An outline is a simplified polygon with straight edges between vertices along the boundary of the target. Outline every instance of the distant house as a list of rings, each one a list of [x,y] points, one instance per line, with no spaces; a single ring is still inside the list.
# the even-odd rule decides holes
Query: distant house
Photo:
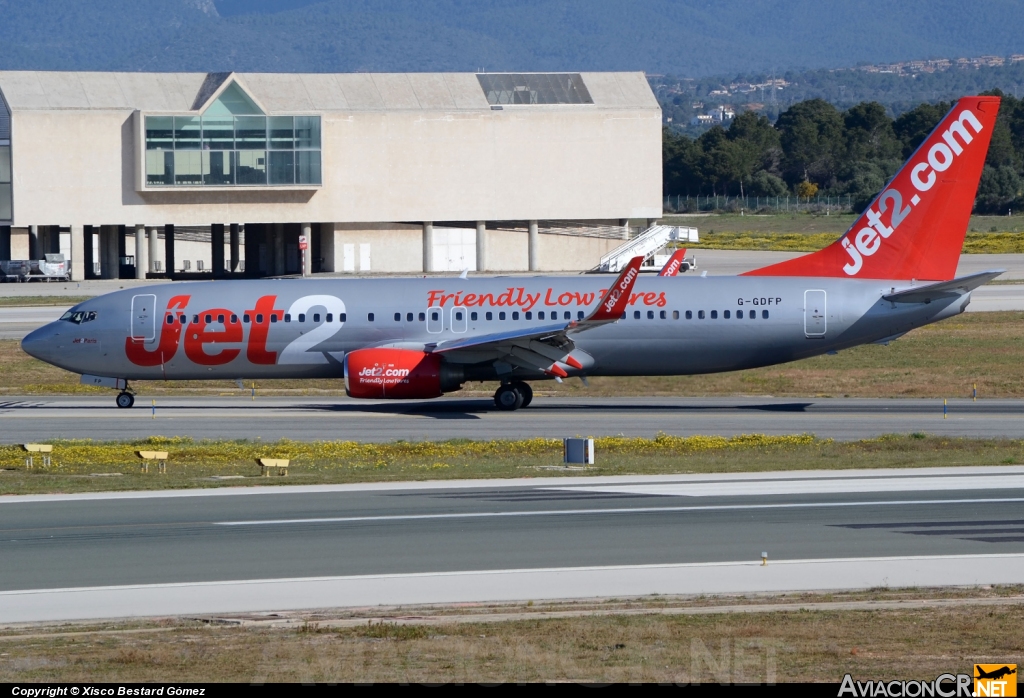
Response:
[[[703,114],[694,116],[689,123],[694,126],[699,126],[704,125],[709,126],[716,123],[716,119],[711,114]]]

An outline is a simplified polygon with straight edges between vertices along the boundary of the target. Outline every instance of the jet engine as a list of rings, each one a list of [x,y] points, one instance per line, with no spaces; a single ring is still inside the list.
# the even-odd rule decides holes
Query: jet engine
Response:
[[[352,398],[377,399],[419,399],[439,397],[445,392],[459,389],[464,379],[460,367],[447,365],[439,355],[405,349],[387,348],[359,349],[349,353],[344,358],[344,374],[346,393]]]

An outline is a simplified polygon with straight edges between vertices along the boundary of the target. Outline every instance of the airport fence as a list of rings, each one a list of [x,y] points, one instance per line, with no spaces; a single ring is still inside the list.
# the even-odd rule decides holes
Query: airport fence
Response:
[[[724,195],[706,196],[670,195],[664,197],[663,207],[664,213],[693,213],[718,211],[739,213],[741,212],[762,213],[809,212],[816,213],[855,213],[851,195],[802,197],[792,196],[776,196],[772,197],[754,196],[730,196]]]

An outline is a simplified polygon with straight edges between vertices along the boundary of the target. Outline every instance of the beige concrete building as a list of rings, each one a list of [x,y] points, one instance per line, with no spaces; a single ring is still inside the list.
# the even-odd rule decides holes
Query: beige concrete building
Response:
[[[338,273],[589,269],[628,232],[628,219],[654,219],[661,215],[661,114],[655,98],[641,73],[471,74],[204,74],[0,72],[0,259],[36,259],[48,252],[65,252],[75,278],[208,273],[256,276],[329,271]]]

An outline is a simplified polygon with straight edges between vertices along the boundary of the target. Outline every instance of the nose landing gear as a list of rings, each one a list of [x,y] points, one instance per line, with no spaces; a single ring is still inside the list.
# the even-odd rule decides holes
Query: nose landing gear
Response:
[[[514,381],[514,382],[503,384],[499,387],[494,396],[495,405],[499,410],[506,411],[513,411],[527,406],[532,402],[533,396],[532,388],[527,383],[520,381]]]

